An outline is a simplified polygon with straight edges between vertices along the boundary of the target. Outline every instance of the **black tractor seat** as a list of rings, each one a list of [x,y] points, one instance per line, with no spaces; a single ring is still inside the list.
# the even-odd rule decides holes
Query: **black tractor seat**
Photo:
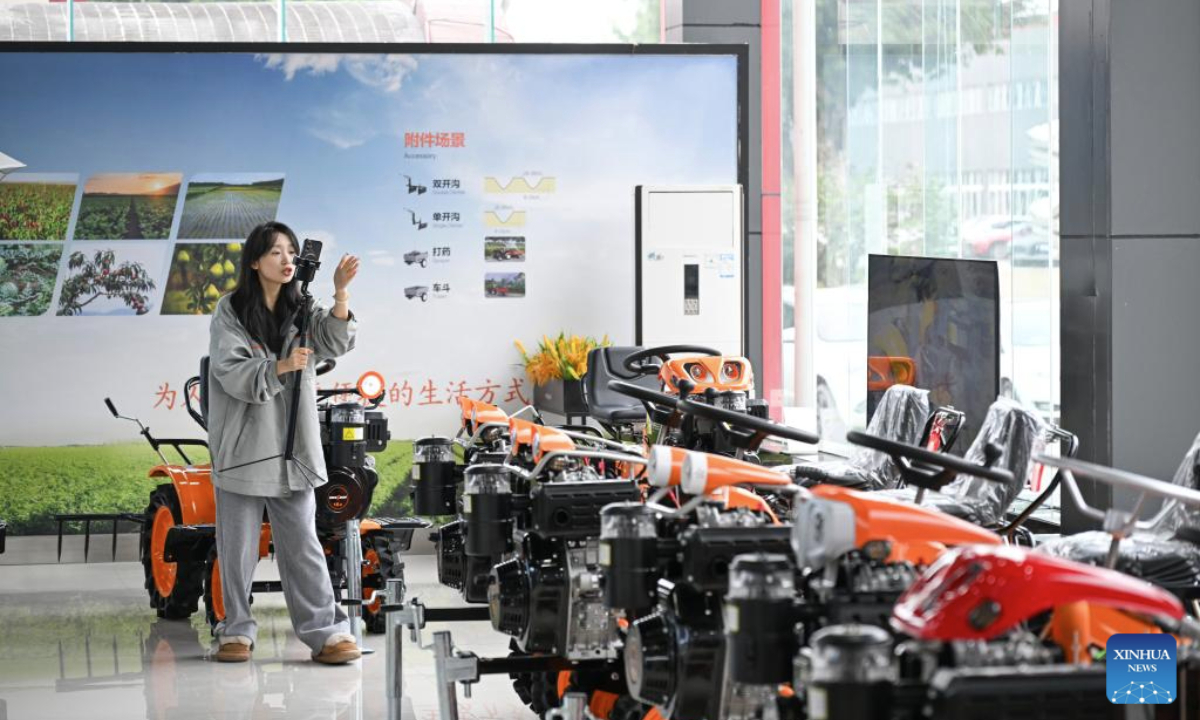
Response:
[[[1033,466],[1032,459],[1043,447],[1044,423],[1031,411],[1008,399],[999,398],[990,407],[980,430],[963,458],[970,462],[1008,470],[1014,480],[1008,484],[1000,484],[969,475],[961,475],[939,491],[927,490],[921,503],[954,517],[987,527],[1001,527],[1007,510],[1020,491]],[[914,501],[918,490],[912,486],[882,491],[884,496],[905,501]],[[1000,453],[993,463],[987,463],[989,446]]]
[[[1115,570],[1151,582],[1174,594],[1185,602],[1200,599],[1200,511],[1169,499],[1171,506],[1154,527],[1137,530],[1120,542]],[[1106,565],[1112,537],[1106,532],[1090,531],[1052,540],[1039,546],[1039,550],[1052,555],[1099,566]],[[1171,484],[1192,489],[1200,488],[1200,435],[1197,436],[1174,474]]]
[[[1187,525],[1179,528],[1174,535],[1172,539],[1191,543],[1200,547],[1200,526],[1194,525]]]
[[[625,358],[644,348],[636,346],[610,347],[593,348],[588,354],[587,371],[583,378],[583,391],[588,414],[602,424],[611,427],[642,422],[646,416],[646,411],[641,402],[608,389],[609,380],[618,380],[638,385],[653,390],[659,390],[659,379],[653,375],[632,374],[625,371],[623,366]]]
[[[1155,537],[1142,533],[1136,533],[1121,541],[1115,570],[1159,586],[1186,602],[1200,598],[1200,527],[1181,528],[1173,537]],[[1076,561],[1102,567],[1106,565],[1111,544],[1111,535],[1098,531],[1089,531],[1051,542],[1038,548],[1044,552]]]
[[[878,490],[896,487],[900,480],[899,474],[890,457],[883,453],[859,446],[848,460],[828,462],[798,464],[781,470],[790,470],[797,483],[806,487],[824,484],[859,490]],[[923,444],[920,435],[930,414],[928,391],[905,385],[894,385],[885,391],[867,427],[867,433],[907,444]]]

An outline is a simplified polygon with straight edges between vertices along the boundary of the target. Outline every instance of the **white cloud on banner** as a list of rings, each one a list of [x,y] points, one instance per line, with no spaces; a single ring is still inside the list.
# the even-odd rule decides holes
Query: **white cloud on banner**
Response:
[[[270,69],[278,69],[282,70],[287,80],[291,81],[299,72],[306,72],[311,75],[316,76],[327,74],[337,70],[343,56],[332,54],[260,54],[255,57],[264,63],[264,66]]]
[[[401,89],[404,78],[419,67],[416,58],[410,55],[349,55],[327,54],[264,54],[256,56],[266,68],[281,70],[289,82],[298,74],[306,73],[315,77],[335,72],[341,67],[352,77],[364,86],[389,93],[395,93]]]
[[[417,60],[412,55],[388,55],[386,56],[347,56],[345,63],[347,72],[362,84],[385,92],[394,93],[399,91],[406,76],[418,68]]]
[[[358,112],[332,107],[325,107],[313,111],[310,115],[310,124],[307,129],[311,135],[340,149],[345,150],[360,146],[379,135],[379,128]]]
[[[380,113],[387,113],[387,105],[381,105],[382,97],[399,92],[407,76],[418,69],[419,63],[413,55],[368,55],[298,54],[264,54],[255,56],[265,68],[281,71],[289,82],[301,73],[316,76],[328,75],[342,70],[361,87],[343,95],[333,104],[314,108],[308,113],[306,130],[309,134],[343,151],[358,147],[377,137],[390,124],[380,121]]]

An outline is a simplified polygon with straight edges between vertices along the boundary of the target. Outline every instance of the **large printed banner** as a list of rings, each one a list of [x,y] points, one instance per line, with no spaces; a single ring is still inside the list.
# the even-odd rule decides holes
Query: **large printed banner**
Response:
[[[724,184],[738,181],[737,57],[715,54],[428,53],[387,55],[5,51],[0,54],[0,342],[4,357],[0,385],[0,446],[52,447],[136,441],[135,427],[112,419],[102,401],[111,396],[123,414],[139,416],[158,435],[201,436],[184,409],[184,386],[208,348],[208,312],[233,285],[245,235],[258,222],[276,218],[325,245],[324,265],[313,287],[318,300],[331,303],[333,264],[345,252],[365,259],[350,304],[360,321],[358,347],[323,381],[349,384],[368,368],[384,374],[393,438],[453,431],[457,396],[463,394],[515,408],[533,396],[512,344],[563,330],[631,343],[634,326],[634,186],[641,184]],[[0,489],[18,465],[0,458]],[[8,502],[0,491],[0,520]]]

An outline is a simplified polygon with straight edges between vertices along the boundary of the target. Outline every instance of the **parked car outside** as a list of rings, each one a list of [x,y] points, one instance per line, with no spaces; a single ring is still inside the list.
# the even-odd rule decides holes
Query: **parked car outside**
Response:
[[[963,251],[969,256],[978,258],[1005,259],[1013,256],[1017,245],[1025,244],[1025,238],[1035,235],[1035,227],[1030,219],[1005,215],[983,216],[966,220],[963,225]],[[1048,243],[1045,249],[1048,255]]]

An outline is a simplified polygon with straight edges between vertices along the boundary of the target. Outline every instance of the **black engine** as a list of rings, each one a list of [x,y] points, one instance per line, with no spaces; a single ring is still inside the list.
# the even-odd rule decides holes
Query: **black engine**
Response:
[[[615,621],[603,604],[600,583],[600,509],[606,505],[637,500],[640,490],[629,480],[597,480],[539,483],[529,495],[526,507],[518,509],[518,534],[523,536],[516,556],[494,565],[488,587],[488,599],[493,627],[516,638],[519,648],[526,653],[550,653],[573,659],[613,658],[617,637]]]
[[[993,720],[1026,720],[1034,717],[1049,720],[1115,720],[1126,717],[1123,707],[1109,703],[1105,691],[1106,676],[1103,664],[1085,666],[1064,664],[1034,638],[1013,637],[1002,641],[948,644],[934,647],[919,643],[904,643],[895,649],[891,634],[879,627],[852,624],[828,626],[812,635],[809,653],[796,661],[796,687],[803,689],[794,699],[783,701],[784,715],[799,718],[852,717],[864,720],[955,720],[978,717]]]
[[[321,408],[320,424],[322,443],[329,482],[316,489],[317,523],[319,531],[335,535],[342,531],[346,522],[364,517],[370,507],[373,493],[378,481],[373,459],[368,453],[379,452],[386,448],[389,437],[387,418],[382,411],[367,410],[360,403],[343,403]]]
[[[660,707],[669,717],[718,717],[722,708],[725,661],[725,626],[722,603],[730,578],[730,568],[737,556],[762,550],[781,553],[789,549],[790,528],[783,526],[690,526],[678,534],[678,538],[658,540],[657,604],[632,622],[628,633],[624,652],[625,670],[631,694],[637,700]],[[614,595],[627,592],[639,600],[648,579],[643,555],[628,536],[615,544],[610,539],[612,562],[606,570],[606,585],[615,584]],[[630,510],[611,508],[608,517]]]

